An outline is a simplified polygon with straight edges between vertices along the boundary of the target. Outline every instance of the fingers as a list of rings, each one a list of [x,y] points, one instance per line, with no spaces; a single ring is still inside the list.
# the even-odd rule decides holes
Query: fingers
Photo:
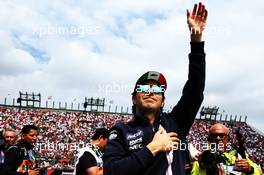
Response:
[[[173,132],[165,133],[167,132],[163,130],[165,129],[159,129],[155,134],[155,135],[152,141],[152,147],[154,144],[154,147],[158,148],[159,151],[170,151],[174,149],[176,144],[177,145],[180,141],[180,139],[178,137],[177,133]]]
[[[177,137],[178,135],[178,134],[174,132],[171,132],[167,133],[168,136],[173,137]]]
[[[165,151],[169,151],[174,150],[176,145],[180,142],[180,138],[179,140],[177,133],[173,132],[169,132],[171,133],[167,133],[166,135],[168,138],[168,140],[166,144]]]
[[[194,6],[191,17],[192,19],[198,20],[202,19],[204,22],[207,18],[208,12],[204,5],[201,2],[197,5],[196,3]],[[187,9],[187,18],[189,18],[190,17],[190,13]]]
[[[208,14],[208,12],[205,8],[204,10],[201,17],[201,21],[206,22]]]
[[[240,170],[246,171],[250,170],[250,166],[247,160],[245,159],[239,159],[241,160],[236,160],[235,165],[236,168]]]
[[[178,143],[180,142],[180,139],[176,137],[171,137],[171,141]]]
[[[200,2],[198,6],[198,9],[196,14],[198,15],[196,16],[201,16],[202,12],[203,7],[204,8],[201,2]]]
[[[241,160],[236,160],[236,165],[239,166],[243,166],[248,165],[248,163],[246,159],[239,159]]]
[[[154,134],[158,136],[156,137],[161,137],[157,135],[164,135],[164,136],[169,138],[166,139],[173,141],[178,142],[181,140],[178,138],[178,134],[174,132],[166,133],[165,134],[163,129],[160,129]]]
[[[190,13],[188,9],[186,11],[187,17],[187,21],[190,17]]]
[[[195,4],[192,12],[192,17],[194,17],[196,15],[197,5],[198,4]]]
[[[171,141],[179,143],[178,142],[181,140],[178,138],[178,134],[174,132],[169,132],[171,133],[167,133],[167,136],[169,136]]]

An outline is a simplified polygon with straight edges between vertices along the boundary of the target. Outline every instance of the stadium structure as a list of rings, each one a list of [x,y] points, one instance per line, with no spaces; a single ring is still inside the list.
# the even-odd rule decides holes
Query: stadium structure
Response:
[[[71,174],[74,168],[75,156],[78,149],[89,143],[91,137],[96,128],[102,127],[111,128],[116,122],[127,122],[132,119],[132,115],[128,109],[124,110],[122,106],[119,112],[115,106],[111,112],[111,107],[105,108],[105,99],[93,98],[86,98],[82,104],[77,105],[77,110],[72,103],[67,109],[67,102],[63,107],[59,101],[59,107],[55,107],[55,101],[50,108],[47,102],[41,107],[41,94],[33,94],[21,93],[17,100],[13,99],[11,104],[7,104],[5,98],[3,104],[0,100],[0,129],[12,128],[20,132],[23,126],[29,124],[34,124],[40,128],[40,132],[36,146],[39,157],[40,167],[47,169],[48,173],[59,171],[63,174]],[[261,166],[264,171],[264,135],[259,131],[247,122],[247,116],[237,116],[227,115],[223,116],[219,111],[219,107],[207,107],[202,107],[189,133],[188,138],[188,143],[198,143],[207,140],[208,134],[208,128],[215,123],[220,122],[227,126],[230,130],[229,137],[232,144],[237,144],[236,131],[241,128],[245,139],[245,145],[248,153],[251,159]]]

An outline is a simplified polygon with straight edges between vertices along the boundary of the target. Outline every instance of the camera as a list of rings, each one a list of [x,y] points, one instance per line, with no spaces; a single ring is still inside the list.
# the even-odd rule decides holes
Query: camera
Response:
[[[207,150],[203,152],[200,157],[199,162],[201,166],[205,168],[207,173],[210,174],[216,174],[216,173],[218,170],[218,164],[222,163],[223,162],[225,161],[223,159],[220,152],[212,152],[209,150]]]

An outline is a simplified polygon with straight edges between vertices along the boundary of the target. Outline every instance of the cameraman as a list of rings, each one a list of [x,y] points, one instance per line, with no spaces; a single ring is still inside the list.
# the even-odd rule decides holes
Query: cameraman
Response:
[[[0,170],[2,170],[5,158],[5,153],[8,148],[16,143],[17,138],[17,134],[15,130],[10,128],[3,130],[3,135],[1,132],[0,135],[1,133],[0,142]]]
[[[249,159],[247,155],[243,158],[239,155],[237,150],[231,148],[231,144],[228,141],[228,137],[229,129],[221,123],[217,123],[212,126],[209,130],[209,135],[208,140],[211,145],[211,149],[215,149],[216,153],[205,151],[201,154],[198,160],[194,162],[192,170],[191,175],[210,175],[217,174],[215,175],[222,174],[235,174],[242,173],[242,175],[261,175],[261,171],[255,163]],[[213,174],[211,170],[215,168],[217,169]]]

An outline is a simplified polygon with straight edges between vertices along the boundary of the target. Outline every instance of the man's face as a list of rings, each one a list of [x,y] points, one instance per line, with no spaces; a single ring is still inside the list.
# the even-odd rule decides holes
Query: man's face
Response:
[[[32,145],[35,143],[36,143],[38,134],[38,131],[36,130],[31,129],[29,132],[30,133],[24,134],[22,134],[22,139],[26,142]]]
[[[4,137],[4,138],[7,143],[7,144],[12,145],[14,145],[16,141],[17,137],[16,138],[16,133],[12,131],[6,131]]]
[[[100,136],[99,141],[99,142],[98,146],[101,151],[105,151],[104,150],[107,144],[108,138],[106,138],[102,136]]]
[[[138,111],[142,113],[149,112],[156,112],[161,109],[160,108],[164,106],[164,100],[162,94],[163,93],[154,93],[152,88],[151,88],[150,88],[148,92],[137,92],[135,96],[133,96],[133,104],[135,104]],[[151,85],[149,86],[152,87],[154,85],[158,85],[153,81],[148,81],[144,84]]]
[[[226,130],[220,127],[218,129],[217,127],[210,130],[209,137],[209,139],[208,139],[210,143],[214,143],[217,148],[218,151],[218,149],[222,149],[226,150],[226,148],[228,141],[228,134]]]

